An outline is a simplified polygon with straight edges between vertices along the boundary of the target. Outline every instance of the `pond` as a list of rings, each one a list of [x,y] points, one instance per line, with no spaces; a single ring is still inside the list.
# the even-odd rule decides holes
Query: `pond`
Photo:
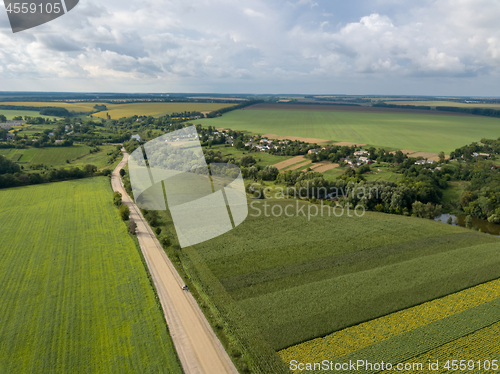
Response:
[[[481,230],[481,232],[490,234],[500,236],[500,225],[491,223],[486,220],[479,219],[472,217],[472,227],[476,227]],[[439,221],[446,224],[451,216],[454,226],[458,226],[465,227],[465,223],[466,215],[458,214],[459,215],[449,214],[443,214],[435,218],[435,221]]]

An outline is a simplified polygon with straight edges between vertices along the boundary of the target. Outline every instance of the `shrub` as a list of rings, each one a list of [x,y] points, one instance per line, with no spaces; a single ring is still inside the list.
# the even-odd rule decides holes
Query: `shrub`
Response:
[[[160,236],[160,243],[161,243],[163,247],[167,247],[171,245],[171,243],[170,239],[166,236],[162,236],[161,238]]]
[[[155,232],[157,235],[160,235],[162,231],[160,227],[156,227]]]
[[[472,229],[472,223],[473,221],[471,215],[467,215],[465,220],[466,226],[466,227],[470,229],[471,227]]]
[[[114,205],[119,206],[123,205],[122,204],[122,197],[121,193],[117,192],[116,191],[113,195],[113,201]]]
[[[489,217],[488,218],[488,222],[496,224],[500,224],[500,216],[496,215],[498,214],[494,214]]]
[[[129,219],[130,211],[127,205],[122,204],[119,209],[119,213],[122,220],[124,220],[124,221]]]
[[[126,173],[124,169],[121,169],[119,173],[121,174],[119,175],[123,177],[124,176],[125,176]]]
[[[136,223],[132,220],[129,223],[129,231],[132,235],[136,235],[136,231],[137,227]]]

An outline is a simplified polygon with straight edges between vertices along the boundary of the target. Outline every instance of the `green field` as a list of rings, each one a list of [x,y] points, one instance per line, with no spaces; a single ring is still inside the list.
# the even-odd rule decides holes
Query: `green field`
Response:
[[[292,158],[292,156],[284,156],[272,155],[266,152],[262,152],[258,151],[254,152],[249,152],[245,150],[239,150],[234,147],[227,147],[223,145],[217,145],[210,148],[203,148],[207,150],[211,149],[215,152],[221,152],[223,157],[234,157],[236,160],[246,155],[251,155],[256,161],[258,165],[264,167],[268,165],[273,165],[285,160]]]
[[[298,110],[292,105],[271,105],[232,111],[220,117],[193,121],[204,126],[213,126],[217,128],[229,128],[237,130],[246,130],[260,134],[275,134],[283,136],[291,136],[353,142],[393,148],[437,153],[441,151],[448,153],[460,147],[483,138],[500,138],[500,119],[486,117],[463,115],[435,114],[431,113],[399,110],[371,112],[369,108],[342,110],[338,108],[324,108],[317,110],[315,106],[300,105]]]
[[[227,104],[223,103],[167,102],[147,102],[116,104],[89,102],[77,102],[73,103],[57,102],[2,102],[0,105],[32,106],[37,107],[61,107],[73,112],[91,112],[95,111],[94,106],[97,104],[106,106],[109,109],[92,115],[98,118],[106,118],[107,113],[114,119],[118,119],[124,117],[128,117],[136,115],[141,116],[153,116],[157,117],[178,112],[191,111],[208,112],[235,105],[231,103]],[[18,115],[25,115],[37,117],[53,118],[54,117],[41,116],[37,111],[9,110],[0,110],[0,114],[4,114],[9,119]]]
[[[40,115],[38,111],[20,110],[6,110],[0,109],[0,114],[2,114],[6,116],[7,120],[11,120],[15,117],[20,116],[40,117],[45,118],[59,118],[52,116]],[[10,103],[1,103],[0,101],[0,105],[10,105]]]
[[[107,153],[114,149],[116,146],[107,145],[99,146],[100,151],[95,153],[89,153],[91,147],[79,143],[69,147],[57,147],[35,148],[19,149],[13,150],[5,149],[0,151],[2,155],[9,157],[12,161],[16,161],[23,165],[38,164],[42,164],[53,167],[72,166],[83,166],[87,164],[92,164],[100,168],[107,166],[107,161],[109,157]],[[20,159],[14,159],[18,154]],[[70,161],[69,165],[66,160]]]
[[[332,360],[336,362],[346,362],[350,359],[360,357],[378,362],[410,362],[423,363],[433,356],[444,362],[451,360],[458,354],[463,354],[466,349],[467,359],[482,360],[495,359],[500,351],[498,344],[491,338],[498,329],[500,318],[500,278],[438,299],[342,330],[324,337],[314,339],[278,352],[285,362],[320,362],[324,360]],[[309,370],[302,373],[319,373],[319,370]],[[484,341],[480,341],[479,336],[485,337]]]
[[[323,217],[285,216],[272,216],[273,208],[276,212],[289,203],[293,207],[287,212],[293,216],[296,200],[270,201],[268,211],[269,217],[265,217],[262,204],[260,217],[255,217],[257,210],[250,208],[246,221],[228,233],[199,245],[183,249],[181,257],[193,280],[210,298],[219,314],[247,346],[257,345],[275,351],[375,318],[500,277],[500,243],[498,238],[428,220],[369,212],[363,217],[328,217],[327,207]],[[273,357],[256,348],[254,355],[272,361]],[[314,214],[316,206],[304,203],[306,216],[310,206]]]
[[[500,104],[493,104],[471,103],[464,103],[449,101],[437,101],[439,100],[431,101],[421,101],[417,100],[413,101],[413,100],[408,101],[400,100],[402,101],[384,101],[388,104],[403,105],[427,106],[434,107],[439,106],[443,106],[465,108],[483,108],[500,109]]]
[[[2,228],[0,232],[0,299],[0,373],[133,373],[182,373],[173,345],[138,250],[118,216],[117,210],[112,204],[112,194],[107,177],[0,190],[0,221]]]

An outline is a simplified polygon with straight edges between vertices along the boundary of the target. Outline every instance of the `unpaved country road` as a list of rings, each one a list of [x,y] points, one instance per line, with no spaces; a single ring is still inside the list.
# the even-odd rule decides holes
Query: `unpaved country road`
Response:
[[[137,237],[143,254],[156,288],[175,347],[185,373],[221,374],[238,372],[191,294],[182,290],[183,281],[166,255],[160,244],[138,208],[127,194],[120,177],[119,172],[126,165],[129,155],[122,149],[124,153],[124,158],[113,172],[111,180],[113,190],[122,193],[122,201],[130,208],[130,218],[137,223]]]

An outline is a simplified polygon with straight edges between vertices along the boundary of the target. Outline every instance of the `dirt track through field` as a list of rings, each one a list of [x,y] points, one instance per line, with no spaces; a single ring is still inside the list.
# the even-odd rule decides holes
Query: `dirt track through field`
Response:
[[[322,173],[329,170],[336,168],[340,166],[339,164],[332,163],[328,161],[324,161],[317,163],[314,167],[310,167],[313,172],[317,172]]]
[[[301,155],[302,156],[297,156],[292,158],[278,163],[274,165],[278,170],[282,170],[296,164],[300,162],[304,162],[306,159],[305,157]]]
[[[310,160],[305,160],[305,162],[302,162],[298,164],[294,165],[290,167],[283,171],[289,171],[299,169],[308,165],[312,164],[312,161]]]
[[[111,181],[113,190],[122,193],[122,201],[130,208],[130,217],[137,225],[137,236],[140,246],[159,297],[173,342],[185,373],[208,374],[238,373],[235,367],[191,294],[182,290],[183,281],[170,261],[138,208],[125,191],[119,172],[127,163],[129,155],[124,152],[124,158],[113,172]]]
[[[359,147],[366,146],[366,144],[359,143],[347,142],[343,141],[345,142],[339,142],[333,144],[335,145],[340,146],[344,146],[353,147],[351,146]]]

